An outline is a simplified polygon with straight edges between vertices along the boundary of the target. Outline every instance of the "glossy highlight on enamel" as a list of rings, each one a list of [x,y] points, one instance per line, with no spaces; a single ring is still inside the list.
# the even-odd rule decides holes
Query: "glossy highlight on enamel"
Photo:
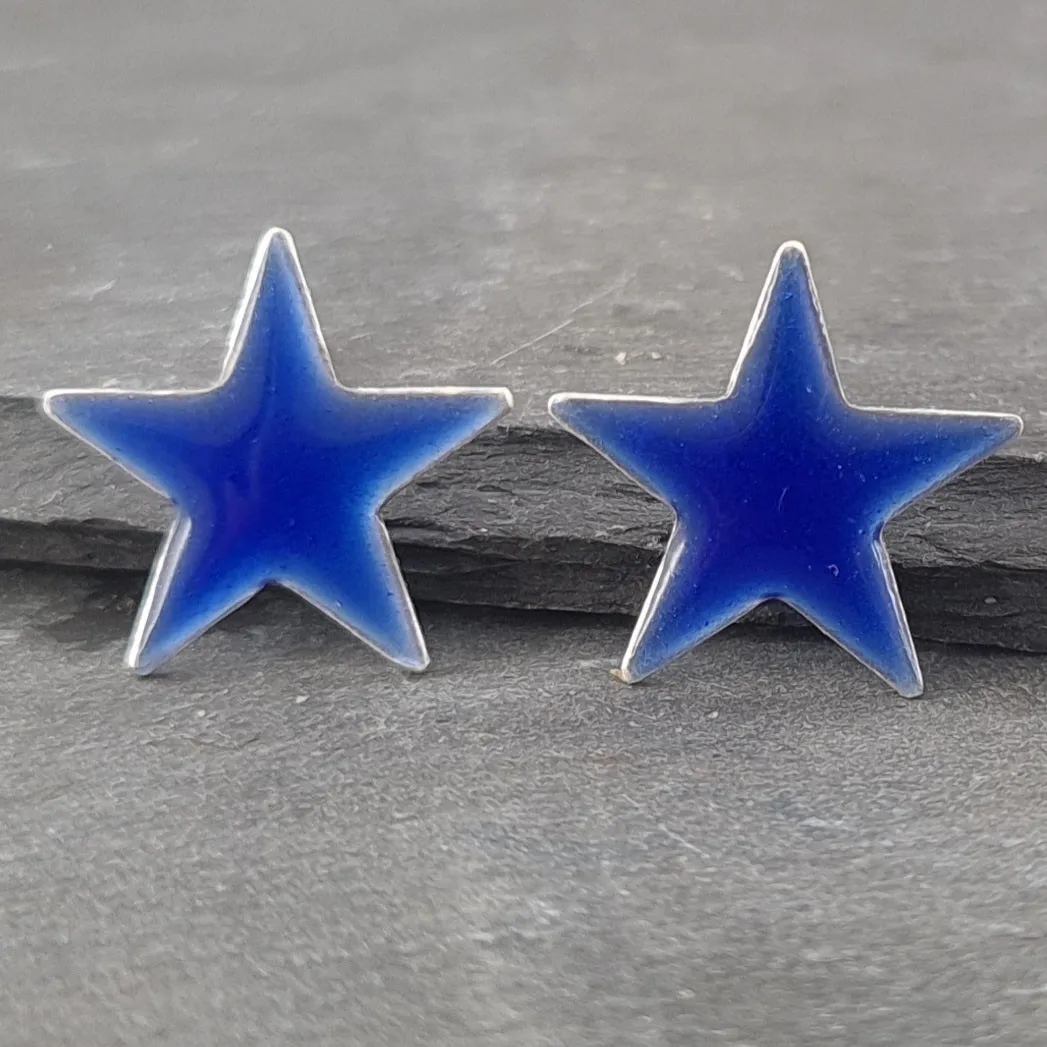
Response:
[[[676,524],[625,654],[619,675],[630,683],[645,678],[767,600],[777,599],[793,607],[906,697],[922,694],[923,680],[881,532],[887,521],[917,498],[971,466],[1020,433],[1022,421],[1014,415],[854,407],[844,398],[804,247],[791,241],[778,250],[725,396],[715,401],[558,393],[548,407],[558,421],[674,510]]]
[[[203,391],[162,393],[98,390],[49,392],[42,403],[46,414],[174,502],[177,516],[156,558],[125,659],[138,673],[150,673],[269,583],[293,590],[382,654],[406,669],[424,670],[429,655],[379,510],[386,500],[426,468],[464,444],[511,408],[511,393],[501,388],[347,389],[337,382],[290,235],[276,228],[263,237],[256,251],[219,384]]]

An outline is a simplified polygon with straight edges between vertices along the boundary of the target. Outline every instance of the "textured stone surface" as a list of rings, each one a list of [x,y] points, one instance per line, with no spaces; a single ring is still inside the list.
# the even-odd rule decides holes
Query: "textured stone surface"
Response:
[[[0,1044],[25,1046],[312,1044],[616,1047],[620,1045],[997,1045],[1039,1047],[1047,1014],[1045,707],[1047,661],[1024,656],[922,646],[929,700],[905,702],[827,641],[774,638],[744,630],[713,642],[645,685],[629,689],[608,674],[627,638],[627,623],[606,619],[423,608],[435,667],[422,677],[403,676],[289,596],[259,600],[187,650],[164,676],[143,681],[120,669],[120,650],[131,621],[133,588],[97,576],[10,571],[0,575],[0,628],[5,680],[0,724]]]
[[[1047,9],[1035,2],[802,0],[797,4],[602,0],[367,0],[348,7],[334,0],[174,5],[117,0],[90,12],[5,0],[0,47],[0,134],[2,391],[26,394],[50,385],[119,382],[164,388],[211,380],[255,240],[267,225],[284,224],[295,233],[337,364],[349,384],[419,380],[492,381],[516,389],[524,419],[541,416],[547,394],[558,389],[716,393],[723,390],[776,245],[792,236],[808,241],[846,387],[856,402],[910,406],[1010,408],[1028,415],[1028,451],[1042,448],[1047,397],[1045,281],[1047,266]]]
[[[391,500],[385,514],[416,597],[450,602],[522,608],[636,613],[650,582],[670,527],[670,512],[566,432],[516,427],[487,434]],[[921,502],[891,526],[890,545],[915,634],[924,638],[987,644],[1026,650],[1047,650],[1046,471],[1039,463],[1012,452],[997,456]],[[135,570],[147,569],[168,516],[162,499],[39,415],[31,401],[15,398],[0,402],[0,443],[8,452],[0,461],[0,490],[6,511],[0,517],[0,560]]]
[[[295,232],[340,375],[348,383],[490,382],[512,386],[520,406],[512,424],[397,500],[389,516],[416,593],[445,599],[626,610],[643,590],[668,518],[595,458],[540,426],[545,395],[559,389],[713,395],[723,390],[775,246],[789,236],[808,242],[847,392],[856,403],[1019,410],[1029,433],[1013,450],[934,496],[889,535],[917,633],[1042,648],[1047,591],[1043,453],[1047,451],[1047,6],[1033,2],[476,0],[61,4],[0,0],[0,393],[0,541],[0,558],[142,568],[165,518],[162,503],[38,420],[26,398],[50,386],[108,383],[164,388],[212,381],[256,236],[275,222]],[[1040,1047],[1047,1022],[1044,662],[1028,656],[920,645],[930,700],[907,704],[817,635],[740,630],[715,641],[643,687],[628,690],[608,677],[629,633],[623,620],[422,607],[435,665],[423,678],[403,678],[289,597],[262,597],[147,683],[118,667],[141,578],[64,571],[0,571],[0,1046],[7,1047],[310,1045],[381,1047],[757,1047]]]
[[[390,506],[390,517],[421,596],[505,605],[634,611],[667,528],[666,515],[586,451],[539,432],[546,394],[559,389],[715,394],[723,390],[774,247],[785,236],[808,240],[847,390],[856,403],[1012,409],[1025,414],[1029,432],[1011,453],[900,523],[891,541],[918,632],[928,636],[1043,649],[1047,600],[1044,446],[1047,229],[1047,14],[1036,4],[931,3],[769,3],[426,2],[353,4],[308,0],[300,4],[144,5],[121,2],[56,18],[46,6],[6,2],[0,44],[0,309],[0,389],[22,399],[52,385],[118,383],[158,389],[211,382],[255,237],[274,221],[295,231],[341,377],[350,384],[449,382],[510,384],[518,398],[510,437],[484,444]],[[160,502],[52,436],[18,398],[1,408],[0,557],[141,568],[164,520]]]

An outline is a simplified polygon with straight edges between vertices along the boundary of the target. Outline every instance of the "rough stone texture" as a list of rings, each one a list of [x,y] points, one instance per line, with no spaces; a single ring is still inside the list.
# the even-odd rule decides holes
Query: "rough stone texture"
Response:
[[[385,514],[415,595],[424,599],[519,608],[636,613],[648,587],[669,530],[671,513],[566,432],[517,427],[489,433],[425,476],[390,502]],[[915,635],[930,639],[987,644],[1034,651],[1047,651],[1046,469],[1015,453],[998,456],[921,502],[892,525],[890,544]],[[0,445],[8,450],[0,465],[0,486],[7,509],[0,521],[0,560],[141,571],[149,566],[168,515],[162,499],[38,414],[32,402],[16,398],[0,401]],[[756,620],[800,621],[773,609],[761,609]]]
[[[787,236],[809,241],[847,392],[859,403],[1020,410],[1029,432],[1012,453],[899,523],[892,545],[920,633],[1043,650],[1047,601],[1046,452],[1047,345],[1047,13],[1041,4],[961,2],[642,3],[544,0],[183,4],[107,3],[103,9],[66,11],[8,0],[0,5],[0,347],[0,390],[22,398],[54,385],[118,383],[160,389],[211,382],[255,237],[274,221],[295,231],[341,378],[352,384],[445,382],[510,384],[520,404],[508,436],[487,441],[390,507],[395,532],[422,596],[506,605],[635,610],[666,530],[666,515],[585,450],[541,431],[545,396],[557,390],[721,393],[775,246]],[[163,520],[159,502],[77,455],[12,399],[1,405],[0,557],[141,568]]]
[[[653,0],[362,0],[348,7],[334,0],[162,4],[114,0],[98,11],[5,0],[0,46],[1,342],[5,350],[1,391],[29,394],[49,385],[120,383],[159,388],[212,380],[254,242],[268,224],[284,224],[296,234],[338,368],[349,384],[442,379],[508,384],[519,394],[521,418],[537,418],[556,389],[718,393],[724,387],[776,245],[791,236],[808,242],[847,389],[857,403],[1019,409],[1030,421],[1027,451],[1044,450],[1047,236],[1047,9],[1037,2],[801,0],[797,3]]]
[[[545,396],[558,389],[715,395],[723,390],[775,246],[789,236],[808,242],[846,389],[856,403],[1017,410],[1028,422],[1024,440],[901,519],[889,538],[917,634],[1045,649],[1047,414],[1047,5],[1016,0],[752,0],[356,0],[69,4],[0,0],[0,503],[0,558],[52,560],[64,569],[0,571],[0,1047],[315,1045],[378,1047],[818,1047],[1042,1047],[1047,1020],[1044,661],[1020,655],[920,645],[931,701],[906,703],[817,635],[739,629],[631,690],[608,677],[629,633],[624,620],[423,607],[435,668],[421,678],[402,677],[291,598],[265,596],[187,650],[166,677],[140,682],[118,668],[141,578],[73,570],[73,566],[143,568],[165,518],[163,503],[38,419],[27,398],[51,386],[107,383],[163,389],[212,381],[255,238],[273,222],[295,233],[340,376],[349,384],[499,383],[518,394],[511,422],[392,503],[388,515],[416,594],[453,600],[609,610],[634,607],[664,538],[667,515],[586,450],[542,426]]]
[[[613,619],[423,608],[435,668],[420,677],[403,676],[291,596],[258,600],[180,655],[167,675],[142,681],[119,667],[135,591],[119,578],[10,570],[0,576],[0,636],[6,672],[0,724],[0,1038],[4,1047],[273,1044],[453,1047],[771,1045],[781,1047],[993,1044],[1040,1047],[1047,1018],[1045,704],[1047,661],[1019,655],[922,646],[931,700],[905,702],[827,641],[740,631],[709,644],[645,685],[629,689],[609,676],[629,627]]]

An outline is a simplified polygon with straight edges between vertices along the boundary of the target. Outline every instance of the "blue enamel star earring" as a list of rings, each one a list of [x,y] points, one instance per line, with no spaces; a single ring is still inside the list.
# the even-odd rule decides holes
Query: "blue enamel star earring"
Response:
[[[406,669],[424,670],[429,660],[420,628],[379,511],[388,498],[422,471],[468,441],[512,407],[511,393],[500,388],[348,389],[337,383],[291,237],[280,229],[263,236],[249,274],[218,385],[196,392],[150,393],[107,390],[51,391],[42,403],[49,416],[174,502],[177,514],[153,566],[125,658],[129,667],[148,674],[271,582],[291,589],[385,656]]]
[[[891,410],[854,407],[844,398],[804,247],[786,242],[775,257],[725,397],[712,401],[643,397],[557,394],[548,405],[558,422],[602,454],[675,512],[674,530],[622,662],[620,676],[629,683],[643,679],[765,601],[776,598],[794,608],[905,696],[916,697],[923,692],[922,675],[881,534],[886,521],[920,496],[982,459],[1021,432],[1021,419],[1010,415],[922,410]]]

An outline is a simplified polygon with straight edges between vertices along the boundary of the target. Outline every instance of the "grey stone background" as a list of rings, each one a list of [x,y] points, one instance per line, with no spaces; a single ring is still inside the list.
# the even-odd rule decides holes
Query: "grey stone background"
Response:
[[[737,1047],[1042,1045],[1047,1025],[1044,662],[1000,647],[1044,648],[1047,295],[1047,6],[1034,2],[457,1],[65,4],[0,1],[0,650],[0,1046],[249,1044]],[[891,537],[918,635],[984,646],[920,645],[930,697],[906,703],[813,633],[748,627],[730,631],[641,688],[626,689],[608,675],[627,641],[628,620],[550,610],[630,610],[658,556],[666,515],[545,426],[543,401],[555,389],[715,394],[723,389],[775,246],[789,236],[808,242],[847,392],[858,403],[1018,410],[1029,428],[1021,443],[900,522]],[[520,407],[507,428],[405,494],[389,517],[422,607],[435,667],[405,678],[286,595],[263,596],[147,682],[124,674],[119,659],[164,506],[38,420],[30,398],[49,386],[107,383],[166,389],[213,380],[255,238],[274,222],[295,233],[339,373],[347,383],[493,382],[514,388]]]
[[[719,393],[723,389],[773,252],[788,237],[808,242],[847,388],[857,403],[1018,409],[1030,421],[1029,449],[1038,446],[1047,391],[1041,354],[1047,331],[1043,274],[1047,263],[1047,12],[1038,2],[729,2],[506,0],[402,0],[396,3],[147,3],[111,0],[98,10],[5,0],[0,44],[4,307],[0,321],[7,393],[109,381],[159,388],[211,380],[254,243],[266,226],[280,223],[294,232],[340,374],[350,384],[446,379],[506,383],[517,392],[522,418],[541,417],[548,392],[565,389]],[[562,332],[522,348],[569,319]]]
[[[163,503],[36,416],[32,398],[48,386],[109,383],[156,389],[208,383],[217,375],[227,330],[256,237],[274,222],[295,232],[337,367],[346,383],[495,383],[513,388],[519,406],[502,434],[485,439],[389,507],[389,518],[418,592],[437,600],[526,608],[635,613],[668,530],[667,513],[577,442],[548,428],[544,399],[557,389],[714,395],[723,391],[775,246],[790,236],[809,242],[846,389],[859,404],[1019,410],[1028,427],[1021,442],[898,521],[889,538],[918,636],[1047,651],[1047,469],[1044,452],[1047,231],[1047,16],[1041,3],[934,2],[487,2],[107,3],[96,9],[7,1],[0,5],[0,272],[3,276],[0,387],[0,559],[142,570],[164,521]]]

